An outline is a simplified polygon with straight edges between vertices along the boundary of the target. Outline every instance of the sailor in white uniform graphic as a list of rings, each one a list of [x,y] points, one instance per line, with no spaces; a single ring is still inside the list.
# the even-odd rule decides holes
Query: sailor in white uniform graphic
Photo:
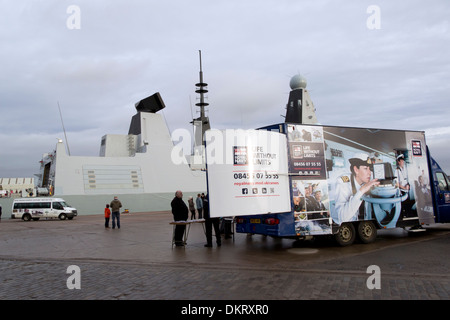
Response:
[[[369,219],[371,218],[365,216],[365,212],[367,212],[362,196],[370,190],[372,186],[380,185],[377,179],[371,180],[371,162],[367,154],[359,153],[349,160],[351,173],[343,175],[337,178],[336,185],[336,190],[335,209],[332,215],[333,221],[338,224],[345,222]]]

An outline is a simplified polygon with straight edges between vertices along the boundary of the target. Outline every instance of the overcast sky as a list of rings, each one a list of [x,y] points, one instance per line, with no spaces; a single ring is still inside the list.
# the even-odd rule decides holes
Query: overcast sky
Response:
[[[192,105],[196,103],[195,85],[198,81],[199,62],[197,50],[202,50],[204,79],[208,84],[209,117],[213,128],[252,128],[282,122],[289,93],[289,78],[299,73],[306,77],[320,124],[425,131],[427,142],[433,156],[450,174],[450,120],[450,4],[448,0],[409,1],[321,0],[304,1],[296,0],[202,0],[165,1],[73,0],[22,0],[18,1],[0,0],[0,111],[0,177],[31,177],[38,172],[42,154],[54,150],[58,138],[64,139],[58,107],[59,101],[71,155],[98,156],[101,138],[105,134],[127,134],[136,102],[156,92],[160,93],[166,105],[164,115],[171,131],[181,127],[189,129]]]

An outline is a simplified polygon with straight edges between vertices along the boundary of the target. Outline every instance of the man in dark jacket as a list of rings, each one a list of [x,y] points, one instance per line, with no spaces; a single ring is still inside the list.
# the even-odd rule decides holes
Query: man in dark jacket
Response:
[[[187,206],[182,199],[183,193],[179,190],[175,192],[175,196],[171,203],[172,213],[174,217],[174,221],[185,221],[188,219],[188,215],[189,211]],[[175,225],[175,246],[184,246],[183,237],[185,231],[186,225]]]
[[[216,218],[211,218],[210,216],[209,203],[209,197],[207,194],[206,196],[203,200],[203,206],[205,222],[205,230],[206,234],[207,244],[205,244],[205,247],[212,247],[212,228],[214,227],[216,239],[217,246],[220,247],[221,245],[220,223],[220,218],[214,217]]]

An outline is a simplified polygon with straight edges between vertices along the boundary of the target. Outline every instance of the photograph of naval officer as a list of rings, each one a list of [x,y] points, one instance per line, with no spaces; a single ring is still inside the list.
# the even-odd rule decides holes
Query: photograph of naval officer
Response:
[[[349,159],[350,165],[350,173],[338,177],[336,183],[336,190],[335,209],[332,213],[332,218],[335,223],[339,224],[350,221],[355,221],[366,218],[363,213],[367,212],[364,201],[360,198],[365,194],[374,186],[378,186],[379,182],[378,179],[372,179],[371,162],[367,154],[363,153],[354,154],[354,157]]]
[[[417,217],[417,213],[415,209],[412,209],[415,203],[414,194],[412,191],[410,195],[411,186],[409,182],[408,172],[406,167],[405,158],[403,154],[399,154],[396,159],[397,165],[396,171],[397,175],[396,187],[400,188],[404,193],[408,194],[407,198],[401,203],[401,218],[406,218]],[[416,190],[417,194],[419,192]]]
[[[406,192],[410,190],[410,186],[408,178],[408,173],[406,169],[405,163],[405,159],[403,154],[401,154],[396,157],[397,162],[397,178],[398,176],[397,182],[397,186],[401,189],[406,191]]]

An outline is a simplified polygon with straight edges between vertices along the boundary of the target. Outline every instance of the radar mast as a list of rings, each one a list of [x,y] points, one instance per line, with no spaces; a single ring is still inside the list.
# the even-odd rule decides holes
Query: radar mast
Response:
[[[194,126],[195,130],[194,135],[194,146],[193,148],[194,152],[191,159],[191,168],[205,170],[205,162],[204,158],[205,152],[204,140],[205,132],[210,129],[210,125],[209,118],[206,114],[206,107],[210,104],[205,102],[205,95],[208,91],[207,87],[207,83],[204,82],[203,78],[202,61],[201,50],[199,50],[200,71],[199,72],[199,82],[195,85],[197,88],[195,92],[199,94],[199,102],[195,104],[200,108],[200,117],[195,119],[191,122]]]

